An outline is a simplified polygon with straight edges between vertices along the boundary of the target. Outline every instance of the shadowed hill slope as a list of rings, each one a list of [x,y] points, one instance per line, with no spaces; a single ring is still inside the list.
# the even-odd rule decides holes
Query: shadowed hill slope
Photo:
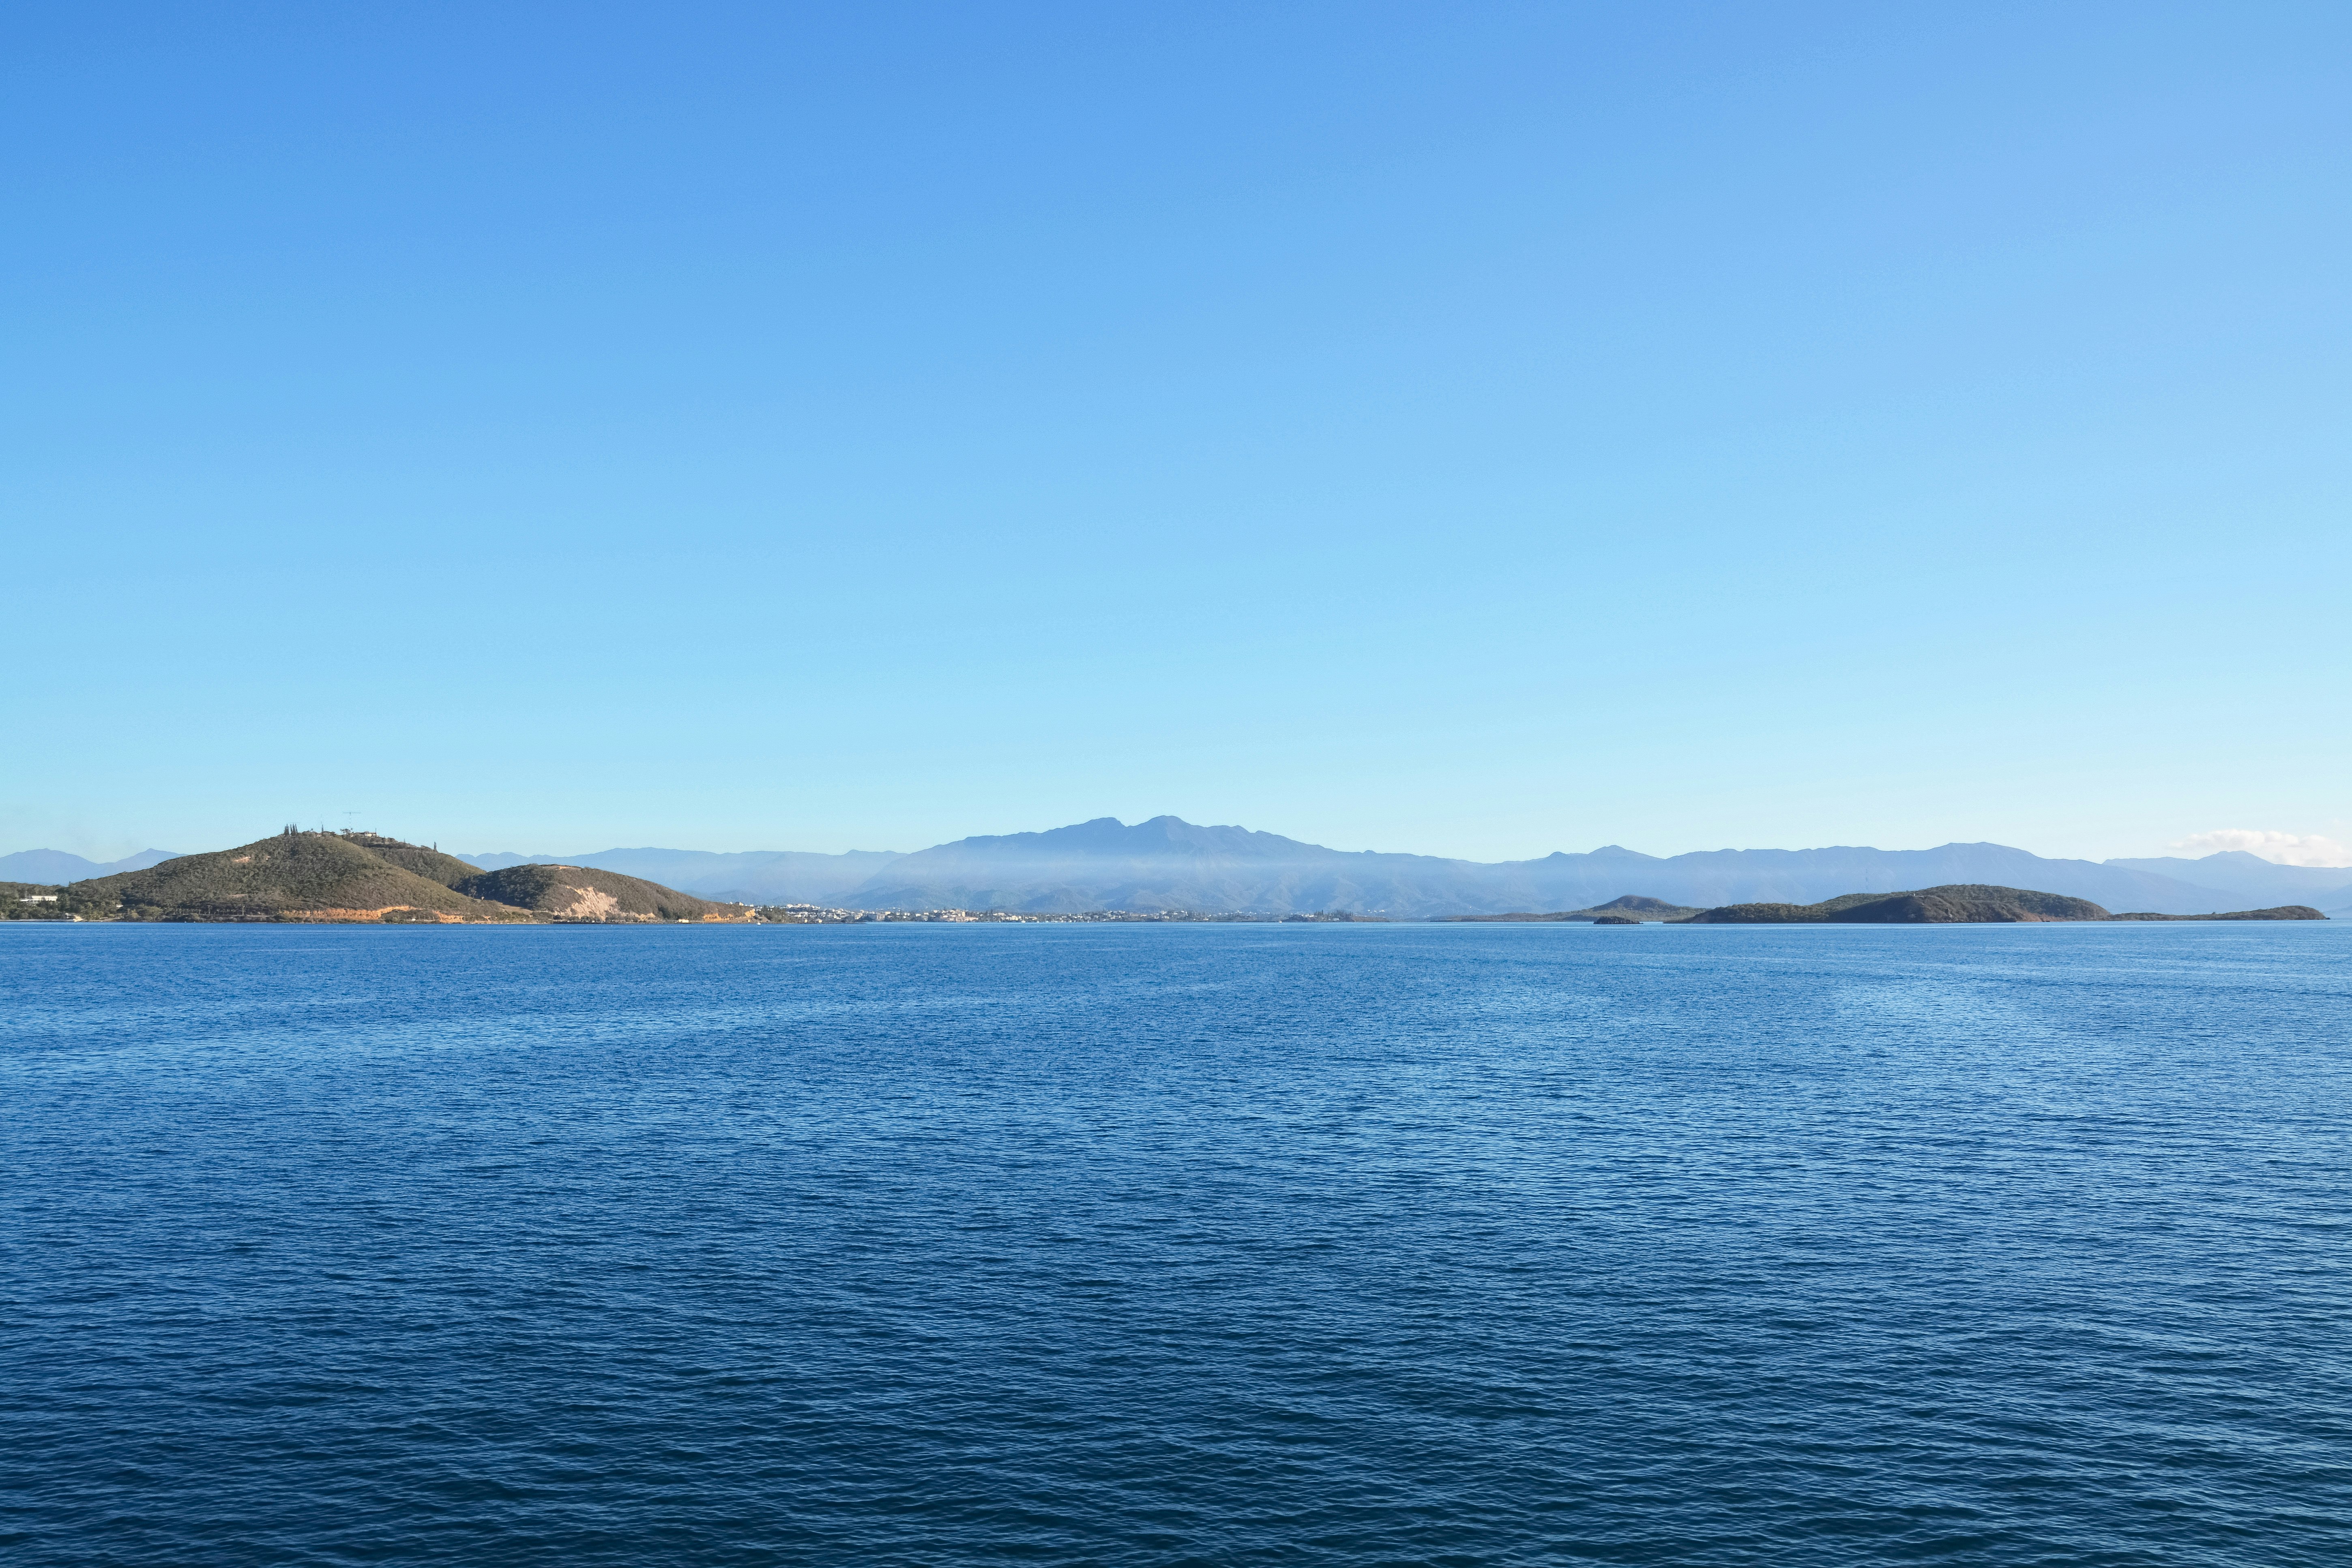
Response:
[[[455,888],[457,883],[480,876],[482,869],[459,858],[426,847],[411,844],[373,833],[353,833],[338,836],[372,852],[387,862],[446,887]]]
[[[470,898],[564,920],[620,921],[735,921],[748,918],[750,911],[742,907],[706,900],[656,883],[603,869],[530,863],[487,873],[476,872],[460,883],[457,890]]]

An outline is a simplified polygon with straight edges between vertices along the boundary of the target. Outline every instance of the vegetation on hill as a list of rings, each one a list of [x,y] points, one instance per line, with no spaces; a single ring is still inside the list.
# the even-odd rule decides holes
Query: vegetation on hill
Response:
[[[448,888],[482,875],[481,868],[462,859],[430,847],[410,844],[373,833],[357,832],[338,836],[366,849],[392,864]]]
[[[79,910],[61,906],[63,889],[57,885],[0,881],[0,920],[69,920]]]
[[[469,898],[404,868],[342,834],[289,831],[226,851],[181,857],[152,867],[70,885],[76,910],[87,918],[179,921],[374,920],[392,912],[462,920],[492,921],[516,918],[512,911]]]
[[[147,868],[58,887],[0,883],[0,919],[279,921],[614,921],[635,922],[745,919],[748,911],[618,873],[564,867],[522,866],[487,875],[464,861],[434,849],[369,833],[301,832],[291,829],[226,851],[175,858]]]
[[[2095,921],[2109,919],[2108,911],[2089,900],[2028,889],[1962,883],[1906,892],[1852,894],[1810,905],[1756,903],[1727,906],[1699,912],[1680,923],[1999,923]]]
[[[457,891],[468,897],[562,920],[653,921],[742,920],[750,916],[747,907],[706,900],[652,882],[605,870],[568,866],[528,864],[487,873],[476,872],[457,884]]]

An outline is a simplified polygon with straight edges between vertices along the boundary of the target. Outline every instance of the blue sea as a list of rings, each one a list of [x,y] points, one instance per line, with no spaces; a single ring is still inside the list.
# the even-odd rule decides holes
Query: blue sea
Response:
[[[2352,927],[2308,924],[1857,928],[1113,926],[340,928],[13,924],[0,937],[0,1554],[16,1564],[1769,1564],[2333,1565],[2352,1564]]]

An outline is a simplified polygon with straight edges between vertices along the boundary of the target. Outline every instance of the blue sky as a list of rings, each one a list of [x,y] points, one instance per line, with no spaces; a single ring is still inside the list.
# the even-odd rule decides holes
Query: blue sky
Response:
[[[8,242],[0,252],[0,477],[11,621],[0,848],[218,847],[295,820],[366,826],[468,849],[888,847],[1163,810],[1335,845],[1503,858],[1618,842],[1644,850],[1994,839],[2052,854],[2138,855],[2219,828],[2351,838],[2352,13],[2340,5],[1803,6],[24,6],[0,20]]]

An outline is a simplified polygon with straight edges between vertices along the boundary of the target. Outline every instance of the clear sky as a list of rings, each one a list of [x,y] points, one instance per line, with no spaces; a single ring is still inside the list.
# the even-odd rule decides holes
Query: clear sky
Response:
[[[1171,812],[1334,845],[1506,858],[1616,842],[1646,851],[1993,839],[2054,855],[2143,855],[2211,831],[2352,837],[2352,7],[2308,5],[11,5],[1,18],[0,487],[11,651],[0,672],[0,849],[217,848],[299,819],[487,849],[915,847],[959,836]]]

